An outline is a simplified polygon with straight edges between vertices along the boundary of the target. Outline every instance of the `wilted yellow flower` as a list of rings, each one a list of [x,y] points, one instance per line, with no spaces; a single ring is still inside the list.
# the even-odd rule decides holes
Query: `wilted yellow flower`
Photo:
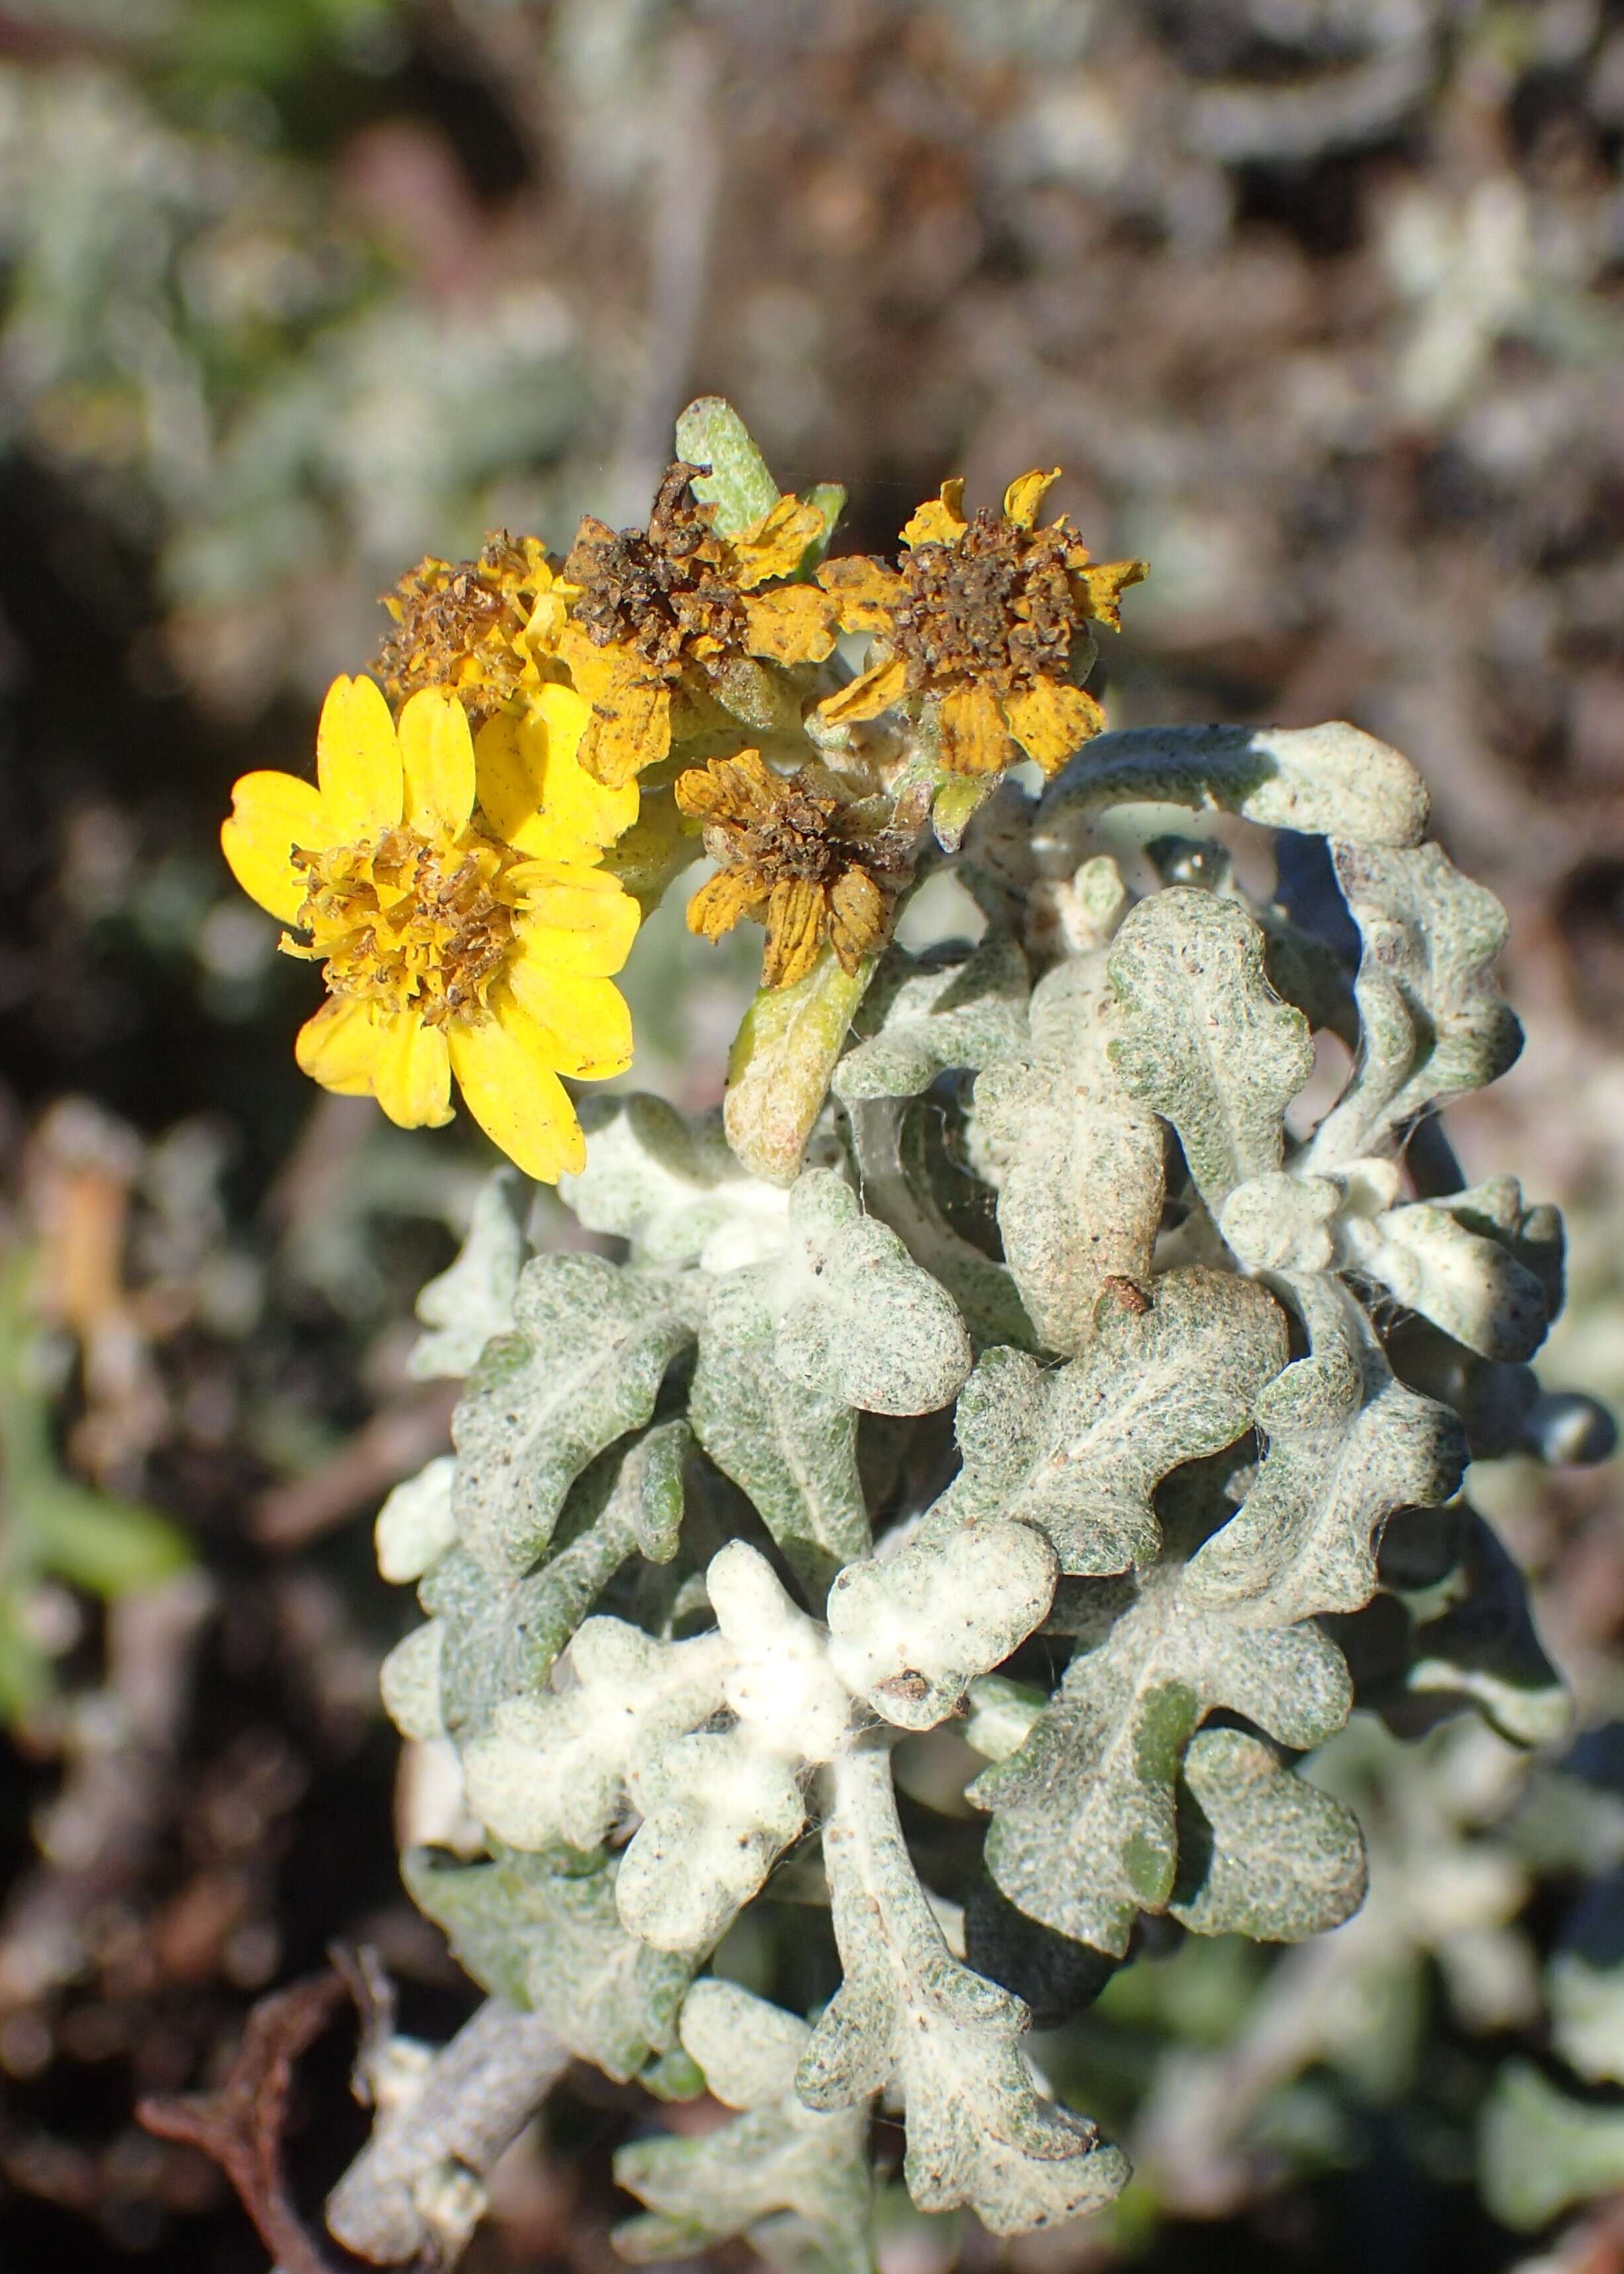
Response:
[[[885,943],[896,893],[912,870],[908,839],[884,825],[883,802],[853,802],[808,767],[786,779],[774,773],[754,749],[679,775],[674,790],[680,810],[703,821],[705,848],[719,870],[692,896],[687,916],[690,930],[714,940],[748,916],[766,928],[761,983],[769,989],[792,985],[809,971],[827,940],[847,972]]]
[[[341,1095],[372,1095],[402,1127],[447,1123],[453,1073],[475,1119],[525,1172],[548,1182],[584,1164],[584,1139],[560,1075],[600,1080],[624,1071],[631,1058],[630,1014],[611,976],[622,967],[638,925],[637,905],[598,864],[603,848],[636,817],[637,790],[607,791],[583,774],[576,755],[587,707],[564,686],[540,689],[522,718],[495,716],[473,737],[463,705],[447,689],[420,690],[403,705],[398,730],[374,681],[340,677],[325,701],[317,742],[318,784],[278,772],[251,772],[237,782],[222,845],[239,884],[303,938],[283,936],[285,951],[322,962],[329,999],[301,1028],[295,1051],[302,1070]]]
[[[390,696],[398,704],[425,688],[445,687],[456,693],[476,722],[503,705],[538,676],[524,636],[534,627],[543,642],[557,635],[571,591],[551,567],[540,541],[528,537],[514,539],[503,532],[489,537],[477,560],[453,564],[430,555],[407,574],[382,601],[397,627],[380,646],[376,666]]]
[[[1091,618],[1117,627],[1121,591],[1147,573],[1144,561],[1126,561],[1095,566],[1063,517],[1040,529],[1035,516],[1058,471],[1026,473],[1008,486],[1002,513],[963,514],[961,480],[945,483],[938,499],[921,507],[901,533],[906,551],[898,570],[869,556],[850,556],[824,564],[818,581],[839,603],[842,629],[877,635],[870,668],[820,707],[831,724],[859,723],[911,697],[927,704],[936,717],[944,764],[964,774],[996,773],[1014,759],[1011,741],[1051,774],[1105,723],[1099,704],[1067,677],[1074,645]]]
[[[820,508],[786,494],[752,527],[731,538],[714,531],[714,508],[696,502],[688,485],[700,469],[677,461],[662,481],[645,531],[614,531],[590,516],[583,521],[564,566],[564,576],[575,590],[563,629],[545,644],[568,667],[574,684],[592,705],[592,720],[582,749],[582,762],[598,780],[618,787],[668,754],[673,738],[673,706],[686,680],[703,697],[707,674],[733,658],[749,656],[785,666],[823,660],[834,647],[836,607],[816,584],[764,585],[793,573],[824,525]]]

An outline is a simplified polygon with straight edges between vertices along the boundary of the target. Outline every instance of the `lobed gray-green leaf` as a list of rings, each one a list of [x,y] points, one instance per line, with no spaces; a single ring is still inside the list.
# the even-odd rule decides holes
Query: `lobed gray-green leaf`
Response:
[[[838,1062],[831,1087],[844,1102],[919,1095],[944,1071],[980,1068],[1023,1045],[1030,981],[1025,959],[1017,942],[1006,932],[994,931],[963,963],[945,968],[921,965],[899,947],[891,949],[853,1027],[861,1037]]]
[[[1188,1929],[1201,1934],[1241,1933],[1259,1941],[1297,1942],[1335,1927],[1350,1916],[1365,1898],[1367,1875],[1364,1842],[1357,1822],[1334,1798],[1285,1769],[1275,1750],[1254,1736],[1230,1728],[1199,1731],[1187,1747],[1177,1802],[1177,1871],[1169,1909]]]
[[[1195,1183],[1215,1217],[1234,1186],[1282,1167],[1284,1110],[1313,1068],[1312,1036],[1304,1014],[1275,996],[1265,975],[1265,937],[1257,923],[1234,901],[1199,889],[1181,886],[1157,893],[1132,909],[1109,952],[1109,970],[1120,1005],[1117,1039],[1110,1046],[1111,1058],[1125,1089],[1168,1119],[1178,1133]]]
[[[545,1856],[500,1855],[493,1861],[461,1865],[421,1849],[403,1857],[402,1872],[414,1901],[444,1930],[460,1962],[479,1985],[513,2005],[538,2013],[573,2052],[621,2082],[634,2076],[653,2054],[669,2050],[676,2043],[678,2014],[694,1970],[688,1961],[635,1941],[621,1926],[614,1902],[615,1860],[562,1849]]]
[[[452,1266],[421,1289],[416,1306],[417,1318],[430,1331],[420,1337],[410,1357],[410,1371],[417,1379],[466,1376],[490,1339],[511,1331],[515,1289],[527,1249],[523,1228],[530,1189],[515,1169],[494,1171],[479,1189],[462,1249]]]
[[[499,1575],[523,1572],[547,1544],[568,1489],[583,1468],[619,1436],[649,1421],[666,1366],[690,1337],[661,1282],[620,1270],[602,1258],[582,1254],[537,1257],[521,1274],[515,1302],[515,1331],[486,1347],[453,1421],[458,1464],[454,1502],[461,1542],[474,1560]]]
[[[1162,1274],[1147,1284],[1148,1304],[1142,1310],[1103,1295],[1095,1339],[1081,1355],[1050,1371],[1023,1353],[1000,1350],[985,1354],[959,1398],[955,1421],[963,1457],[962,1471],[926,1520],[930,1532],[997,1516],[1030,1524],[1049,1536],[1066,1573],[1106,1575],[1154,1556],[1162,1538],[1152,1501],[1158,1483],[1180,1464],[1220,1450],[1249,1428],[1254,1400],[1287,1360],[1285,1316],[1262,1287],[1233,1275],[1193,1269]]]
[[[996,1058],[975,1083],[973,1142],[998,1187],[997,1214],[1004,1255],[1043,1346],[1069,1354],[1090,1340],[1102,1288],[1113,1276],[1136,1284],[1148,1275],[1163,1201],[1162,1133],[1154,1114],[1128,1092],[1110,1057],[1109,1043],[1118,1027],[1118,1007],[1108,975],[1105,950],[1064,960],[1041,981],[1030,1002],[1031,1050]]]

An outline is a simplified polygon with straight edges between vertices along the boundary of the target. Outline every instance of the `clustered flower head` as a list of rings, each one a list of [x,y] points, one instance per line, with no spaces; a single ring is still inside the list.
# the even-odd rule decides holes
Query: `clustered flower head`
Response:
[[[588,516],[560,566],[534,538],[492,535],[474,561],[425,559],[384,600],[393,621],[371,678],[338,679],[328,692],[317,739],[317,779],[260,772],[239,780],[222,843],[240,884],[285,925],[283,950],[320,964],[328,998],[299,1032],[300,1067],[333,1091],[372,1095],[402,1127],[447,1122],[454,1078],[476,1120],[523,1169],[547,1181],[581,1167],[584,1141],[564,1081],[620,1073],[631,1059],[630,1015],[614,982],[647,903],[702,849],[717,865],[687,911],[692,930],[715,939],[748,916],[764,926],[763,988],[805,982],[826,957],[853,975],[886,945],[901,900],[931,852],[931,799],[956,776],[991,782],[1025,753],[1052,773],[1105,723],[1083,681],[1094,657],[1090,622],[1116,625],[1121,592],[1146,573],[1139,561],[1095,565],[1063,517],[1037,523],[1053,475],[1033,471],[1009,486],[1001,512],[966,514],[958,481],[910,518],[897,565],[861,555],[825,561],[831,512],[825,493],[776,495],[741,428],[758,473],[748,511],[720,509],[708,468],[676,460],[660,482],[646,527],[617,531]],[[853,676],[849,643],[867,638],[868,652]]]

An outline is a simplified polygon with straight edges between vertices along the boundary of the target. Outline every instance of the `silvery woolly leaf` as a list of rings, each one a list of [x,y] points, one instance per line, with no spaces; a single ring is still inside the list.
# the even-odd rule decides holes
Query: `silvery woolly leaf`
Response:
[[[455,1545],[456,1532],[452,1502],[455,1461],[450,1456],[439,1456],[416,1475],[394,1487],[380,1511],[373,1533],[380,1575],[395,1585],[417,1580]]]
[[[854,972],[847,974],[829,949],[808,973],[790,986],[760,990],[741,1024],[729,1057],[723,1120],[729,1144],[748,1173],[771,1185],[789,1186],[800,1172],[808,1139],[827,1096],[830,1082],[854,1015],[878,966],[876,957],[864,957]]]
[[[1401,1509],[1440,1504],[1457,1490],[1466,1457],[1463,1432],[1450,1409],[1395,1382],[1373,1331],[1352,1299],[1332,1283],[1309,1281],[1301,1291],[1312,1353],[1289,1366],[1260,1391],[1252,1412],[1267,1446],[1257,1477],[1240,1509],[1199,1548],[1185,1574],[1184,1598],[1192,1604],[1229,1607],[1245,1623],[1282,1627],[1315,1614],[1358,1610],[1377,1591],[1375,1553],[1388,1517]]]
[[[420,1290],[416,1314],[429,1331],[419,1339],[410,1356],[410,1371],[416,1379],[463,1376],[470,1371],[488,1341],[512,1330],[515,1291],[527,1250],[523,1227],[530,1189],[514,1169],[495,1170],[479,1189],[462,1248],[452,1266]]]
[[[616,2152],[615,2181],[649,2207],[650,2214],[622,2224],[613,2238],[620,2255],[636,2263],[692,2256],[713,2244],[742,2234],[775,2265],[790,2259],[808,2274],[871,2274],[868,2224],[872,2183],[868,2149],[868,2112],[866,2105],[825,2112],[808,2109],[793,2090],[794,2070],[808,2035],[807,2023],[730,1983],[707,1978],[691,1989],[680,2016],[681,2042],[718,2100],[743,2112],[733,2121],[700,2138],[643,2139]]]
[[[444,1559],[419,1591],[425,1608],[436,1615],[443,1631],[440,1663],[440,1709],[446,1731],[461,1745],[484,1730],[500,1702],[542,1689],[554,1661],[618,1570],[635,1555],[663,1564],[675,1556],[683,1508],[683,1463],[691,1440],[685,1422],[658,1424],[624,1447],[613,1448],[588,1468],[569,1491],[547,1562],[522,1579],[492,1573],[461,1549]]]
[[[743,1174],[726,1140],[719,1112],[689,1120],[660,1098],[635,1096],[583,1101],[581,1117],[587,1138],[587,1164],[580,1174],[560,1178],[560,1195],[588,1230],[628,1239],[638,1261],[670,1268],[702,1261],[711,1268],[727,1268],[775,1250],[783,1245],[786,1201],[783,1191]]]
[[[674,2045],[678,2014],[693,1969],[680,1957],[652,1950],[626,1934],[615,1909],[615,1859],[564,1852],[539,1856],[504,1855],[491,1862],[459,1865],[423,1849],[407,1852],[402,1869],[412,1899],[445,1932],[463,1969],[488,1992],[542,2016],[573,2052],[620,2082],[633,2077],[653,2055]]]
[[[854,1028],[861,1036],[837,1065],[831,1087],[844,1102],[919,1095],[944,1070],[981,1067],[1021,1046],[1026,1035],[1026,1006],[1031,986],[1026,961],[1016,941],[1006,932],[993,932],[963,963],[947,968],[922,967],[903,949],[891,948]]]
[[[997,1217],[1006,1261],[1043,1346],[1066,1354],[1082,1349],[1091,1337],[1102,1288],[1113,1276],[1136,1283],[1148,1275],[1163,1201],[1162,1133],[1154,1113],[1128,1093],[1109,1053],[1120,1015],[1107,969],[1107,951],[1099,950],[1062,961],[1041,981],[1030,1002],[1031,1050],[994,1061],[975,1084],[972,1142],[998,1188]]]
[[[1175,1790],[1185,1744],[1208,1713],[1223,1709],[1244,1716],[1282,1743],[1298,1750],[1320,1743],[1344,1721],[1352,1699],[1342,1654],[1312,1623],[1274,1630],[1245,1626],[1231,1610],[1199,1608],[1185,1600],[1184,1560],[1175,1552],[1133,1580],[1094,1582],[1078,1616],[1083,1630],[1059,1690],[1018,1754],[982,1773],[966,1796],[993,1813],[984,1858],[997,1886],[1030,1916],[1117,1956],[1124,1951],[1139,1910],[1163,1911],[1173,1897],[1178,1864]]]
[[[1571,2069],[1589,2084],[1624,2084],[1624,1871],[1617,1871],[1588,1887],[1562,1924],[1556,1950],[1545,1971],[1554,2044]]]
[[[1148,1282],[1147,1308],[1124,1307],[1113,1294],[1102,1296],[1095,1339],[1082,1355],[1049,1371],[1024,1353],[1000,1349],[985,1354],[959,1398],[955,1424],[964,1460],[961,1472],[925,1521],[928,1534],[941,1535],[960,1524],[1000,1517],[1031,1525],[1049,1536],[1066,1573],[1100,1576],[1154,1556],[1162,1538],[1152,1501],[1156,1487],[1173,1468],[1230,1444],[1250,1427],[1253,1401],[1287,1361],[1285,1317],[1263,1288],[1233,1275],[1192,1270],[1165,1273]]]
[[[823,2111],[856,2105],[895,2082],[906,2106],[907,2143],[904,2176],[915,2205],[929,2212],[966,2203],[995,2234],[1025,2233],[1100,2208],[1122,2190],[1129,2169],[1120,2151],[1101,2142],[1094,2124],[1041,2097],[1019,2043],[1031,2017],[1022,2002],[952,1958],[914,1871],[897,1817],[889,1759],[883,1751],[859,1749],[836,1764],[834,1810],[824,1833],[824,1854],[845,1981],[816,2025],[800,2066],[796,2089],[807,2105]]]
[[[793,1382],[861,1410],[898,1415],[931,1412],[951,1402],[969,1374],[972,1355],[968,1334],[951,1296],[912,1261],[897,1233],[865,1213],[851,1186],[829,1170],[805,1172],[790,1194],[790,1223],[801,1267],[793,1280],[795,1291],[778,1319],[773,1349],[778,1366]]]
[[[747,1270],[719,1280],[704,1321],[689,1400],[689,1418],[700,1443],[718,1469],[747,1495],[805,1585],[818,1601],[838,1568],[869,1550],[869,1525],[856,1464],[856,1415],[845,1401],[791,1380],[774,1357],[776,1321],[756,1275]]]
[[[721,396],[703,396],[689,403],[677,418],[675,438],[678,456],[691,464],[710,470],[691,483],[695,498],[716,508],[714,526],[725,536],[737,535],[762,518],[777,502],[779,493],[776,481],[739,413]]]
[[[666,1367],[690,1337],[661,1282],[625,1271],[594,1255],[552,1254],[534,1259],[521,1274],[515,1302],[515,1330],[487,1347],[453,1419],[453,1437],[459,1455],[454,1501],[461,1544],[477,1562],[499,1575],[523,1572],[547,1544],[568,1489],[583,1469],[619,1436],[649,1421]]]
[[[1484,2197],[1492,2213],[1507,2225],[1527,2232],[1543,2226],[1569,2206],[1624,2187],[1624,2106],[1587,2104],[1564,2093],[1530,2063],[1516,2059],[1502,2067],[1484,2115],[1479,2146],[1479,2175]]]
[[[1530,1359],[1544,1340],[1552,1317],[1545,1280],[1520,1256],[1513,1242],[1492,1226],[1475,1230],[1468,1194],[1443,1202],[1406,1202],[1371,1218],[1350,1217],[1342,1232],[1344,1265],[1381,1285],[1402,1305],[1421,1314],[1468,1350],[1496,1363],[1519,1364]]]
[[[851,1133],[866,1209],[897,1231],[911,1256],[951,1296],[977,1344],[1035,1347],[1039,1339],[1007,1264],[995,1261],[948,1222],[938,1189],[943,1163],[929,1143],[934,1100],[917,1103],[884,1099],[853,1102],[849,1109]]]
[[[1462,1513],[1462,1554],[1435,1615],[1416,1623],[1402,1700],[1378,1700],[1399,1728],[1413,1725],[1417,1706],[1428,1721],[1474,1704],[1498,1733],[1515,1744],[1543,1745],[1559,1742],[1572,1726],[1572,1697],[1545,1653],[1533,1622],[1523,1574],[1480,1513],[1467,1506]]]
[[[827,1609],[831,1664],[843,1681],[893,1725],[915,1730],[931,1728],[954,1712],[971,1679],[999,1664],[1036,1628],[1049,1609],[1058,1569],[1054,1551],[1043,1536],[1026,1525],[996,1521],[964,1527],[938,1540],[916,1540],[882,1561],[869,1559],[846,1566],[831,1591]]]
[[[1384,1133],[1402,1128],[1431,1103],[1447,1095],[1484,1086],[1507,1069],[1521,1050],[1521,1030],[1493,982],[1490,969],[1506,943],[1506,913],[1492,894],[1459,874],[1435,844],[1388,851],[1355,844],[1336,844],[1333,850],[1339,883],[1364,939],[1356,990],[1363,1038],[1356,1076],[1314,1136],[1308,1164],[1319,1171],[1373,1151]]]
[[[1342,721],[1305,728],[1193,726],[1120,730],[1098,736],[1056,778],[1043,801],[1034,834],[1038,842],[1085,826],[1094,815],[1110,806],[1138,802],[1229,811],[1262,825],[1373,846],[1414,846],[1425,828],[1427,792],[1412,765],[1390,746]]]
[[[1177,1874],[1169,1909],[1189,1930],[1204,1934],[1240,1933],[1258,1941],[1297,1942],[1338,1925],[1356,1910],[1365,1896],[1367,1873],[1364,1844],[1357,1822],[1335,1800],[1285,1768],[1274,1747],[1241,1730],[1221,1728],[1199,1731],[1188,1746],[1177,1801]]]
[[[1304,1014],[1275,996],[1266,977],[1264,934],[1236,902],[1199,889],[1177,886],[1142,900],[1129,915],[1109,953],[1109,972],[1121,1007],[1110,1057],[1125,1089],[1175,1126],[1196,1184],[1214,1217],[1236,1186],[1281,1169],[1284,1110],[1312,1071],[1312,1043]]]

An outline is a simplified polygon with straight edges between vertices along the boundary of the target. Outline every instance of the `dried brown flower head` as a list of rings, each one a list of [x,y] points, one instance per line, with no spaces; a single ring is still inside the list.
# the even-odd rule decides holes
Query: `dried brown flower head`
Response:
[[[877,653],[867,672],[821,707],[830,724],[856,723],[913,696],[935,710],[944,764],[967,775],[997,772],[1016,757],[1011,742],[1051,773],[1105,723],[1098,702],[1066,677],[1090,618],[1117,626],[1121,591],[1147,573],[1144,562],[1129,561],[1095,566],[1063,517],[1040,529],[1035,516],[1055,475],[1034,471],[1009,486],[1001,513],[963,514],[961,481],[944,484],[939,500],[922,506],[902,531],[906,551],[898,569],[861,555],[830,562],[819,580],[839,601],[843,629],[877,634]]]
[[[767,928],[761,983],[770,989],[791,985],[809,971],[827,940],[846,972],[883,945],[890,930],[895,897],[912,872],[913,847],[907,834],[886,827],[889,808],[850,801],[810,768],[786,778],[775,774],[753,749],[680,775],[674,794],[682,811],[703,821],[705,849],[719,864],[718,872],[695,892],[687,912],[690,930],[717,939],[746,916]]]
[[[556,578],[538,540],[496,533],[488,538],[477,560],[454,564],[427,556],[382,601],[396,624],[378,651],[376,669],[397,706],[423,688],[447,687],[459,695],[476,725],[515,697],[530,661],[522,638],[540,600],[553,590]]]
[[[780,584],[770,591],[758,588],[793,573],[824,524],[818,507],[786,494],[748,529],[729,538],[714,529],[714,508],[695,500],[689,484],[699,468],[676,461],[661,481],[646,529],[616,532],[590,516],[583,521],[564,568],[573,595],[555,649],[594,712],[582,747],[582,763],[604,783],[617,787],[667,754],[672,742],[672,699],[689,674],[699,681],[731,659],[747,655],[785,666],[820,660],[831,652],[836,634],[835,606],[816,584]]]

